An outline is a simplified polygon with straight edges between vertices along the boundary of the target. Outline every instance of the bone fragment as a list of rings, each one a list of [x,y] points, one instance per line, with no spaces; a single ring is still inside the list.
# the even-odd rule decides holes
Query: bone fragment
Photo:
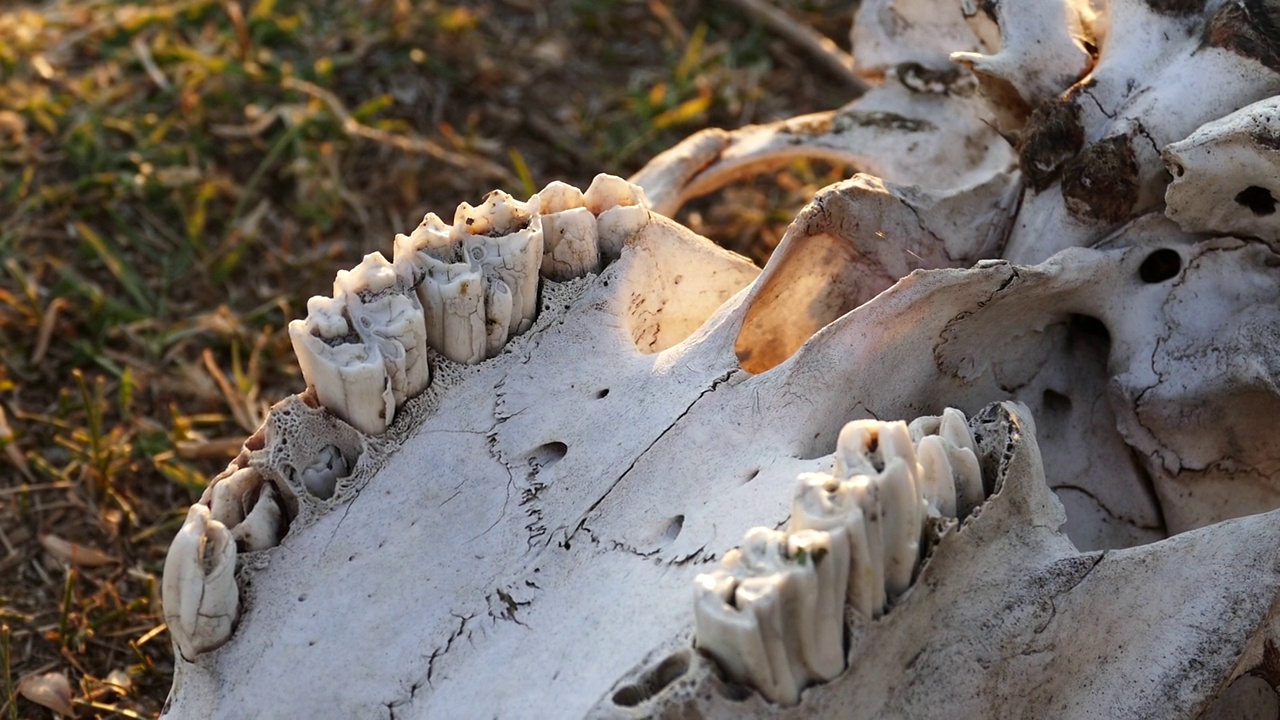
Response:
[[[332,497],[336,487],[337,480],[348,475],[350,470],[348,463],[337,446],[327,445],[320,452],[313,462],[299,471],[299,478],[305,488],[313,495],[323,500]]]

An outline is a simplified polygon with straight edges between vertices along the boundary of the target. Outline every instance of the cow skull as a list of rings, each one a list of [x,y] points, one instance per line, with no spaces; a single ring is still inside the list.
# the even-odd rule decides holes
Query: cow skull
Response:
[[[1269,9],[1249,3],[1118,0],[1103,7],[1066,1],[941,5],[923,0],[867,0],[853,32],[860,67],[885,81],[842,110],[733,132],[705,131],[660,156],[629,182],[603,175],[583,191],[555,182],[525,203],[499,192],[396,238],[392,259],[371,253],[289,328],[309,390],[282,402],[192,509],[165,562],[164,611],[179,654],[167,714],[182,717],[288,714],[343,717],[974,716],[1017,714],[1129,717],[1236,716],[1277,710],[1280,560],[1280,502],[1280,446],[1268,427],[1280,413],[1280,291],[1274,213],[1274,104],[1266,100],[1280,85]],[[867,172],[822,190],[797,217],[763,271],[667,218],[685,201],[799,154],[850,163]]]

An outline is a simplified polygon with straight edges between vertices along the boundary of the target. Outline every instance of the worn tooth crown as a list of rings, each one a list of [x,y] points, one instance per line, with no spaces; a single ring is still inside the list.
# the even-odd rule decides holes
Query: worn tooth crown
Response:
[[[966,469],[952,470],[952,455],[974,457],[972,436],[962,413],[948,408],[941,417],[918,418],[911,423],[864,420],[847,423],[839,435],[831,474],[805,473],[798,478],[787,532],[758,528],[748,531],[740,548],[726,553],[720,569],[696,578],[695,643],[714,656],[731,679],[752,684],[767,700],[794,705],[806,683],[830,681],[843,670],[843,604],[847,601],[864,621],[882,616],[887,601],[894,601],[908,589],[922,557],[921,541],[929,517],[964,518],[956,515],[956,494],[972,484]]]

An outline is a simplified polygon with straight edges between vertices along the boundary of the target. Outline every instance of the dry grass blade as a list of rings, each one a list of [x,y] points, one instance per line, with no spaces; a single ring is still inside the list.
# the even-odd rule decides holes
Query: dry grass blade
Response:
[[[491,179],[511,185],[516,184],[516,179],[512,173],[503,167],[481,157],[464,155],[450,151],[436,143],[415,134],[395,134],[371,127],[356,120],[335,94],[309,81],[289,77],[282,80],[282,87],[303,92],[322,101],[337,118],[345,132],[410,153],[426,155],[456,168],[464,168],[471,172],[479,172]]]
[[[74,566],[87,567],[100,567],[119,563],[118,559],[98,549],[69,541],[52,534],[44,534],[39,536],[40,543],[51,555],[60,561]]]
[[[809,27],[798,22],[781,10],[771,5],[765,0],[727,0],[734,5],[752,15],[807,54],[835,77],[840,79],[854,91],[856,97],[866,92],[871,86],[855,72],[852,56],[840,50],[833,41]]]
[[[35,478],[31,470],[28,462],[23,452],[15,443],[16,437],[9,423],[4,408],[0,405],[0,446],[3,446],[6,456],[11,464],[13,464],[28,482],[34,482]]]

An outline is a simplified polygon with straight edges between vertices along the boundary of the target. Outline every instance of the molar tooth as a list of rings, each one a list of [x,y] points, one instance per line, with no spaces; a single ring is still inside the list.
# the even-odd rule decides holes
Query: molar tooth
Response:
[[[937,433],[957,448],[967,449],[971,452],[975,452],[976,448],[972,434],[964,414],[955,408],[946,408],[942,414]]]
[[[538,271],[542,263],[543,247],[541,227],[528,227],[517,232],[499,237],[473,235],[464,239],[464,250],[472,265],[480,267],[485,274],[498,277],[508,286],[514,307],[509,321],[509,334],[513,336],[523,333],[531,327],[536,316],[539,276]]]
[[[231,528],[232,537],[244,547],[246,551],[255,551],[269,549],[280,544],[284,522],[274,486],[269,482],[263,480],[255,503],[252,508],[240,523]]]
[[[800,530],[789,534],[787,549],[789,556],[796,565],[803,566],[807,562],[812,568],[816,580],[808,585],[815,598],[807,608],[811,613],[811,619],[801,618],[794,630],[799,631],[804,661],[815,679],[825,682],[834,678],[844,671],[845,659],[843,643],[844,603],[846,597],[850,567],[849,546],[845,528],[840,528],[837,535],[817,530]]]
[[[436,350],[452,361],[464,364],[480,363],[485,357],[486,339],[484,293],[484,279],[479,269],[459,264],[441,265],[430,272],[419,289],[426,315],[427,336]]]
[[[774,702],[793,704],[798,701],[800,690],[815,676],[805,662],[805,634],[814,632],[815,615],[818,599],[818,577],[811,562],[798,563],[787,557],[788,537],[786,533],[763,528],[754,528],[747,533],[741,548],[725,553],[721,571],[731,575],[737,584],[725,583],[723,575],[698,576],[699,597],[696,606],[697,643],[722,660],[730,673],[741,672],[737,679],[748,680],[767,698]],[[816,653],[816,640],[811,638],[810,645]]]
[[[479,207],[473,207],[464,201],[456,210],[453,230],[455,239],[469,235],[484,235],[496,237],[515,233],[528,227],[531,219],[530,207],[502,190],[494,190],[487,194]]]
[[[545,215],[557,213],[572,209],[585,207],[584,193],[575,186],[559,181],[553,181],[531,199],[528,206],[531,213]]]
[[[637,205],[628,206],[621,205],[604,211],[597,218],[597,236],[602,260],[610,262],[619,258],[626,239],[638,232],[650,222],[649,210],[645,207]]]
[[[542,214],[535,221],[541,228],[544,246],[541,268],[542,275],[551,280],[560,282],[600,271],[600,249],[598,237],[598,221],[586,207],[575,207],[548,214]]]
[[[849,564],[845,594],[849,603],[866,618],[871,619],[880,615],[885,604],[883,565],[878,547],[874,554],[868,540],[867,523],[860,503],[865,493],[856,492],[852,481],[840,481],[827,474],[806,473],[799,476],[792,506],[789,527],[792,531],[819,530],[830,534],[833,553],[838,554],[837,547],[842,544],[846,547]]]
[[[939,514],[946,517],[956,517],[956,487],[953,470],[947,455],[947,441],[936,435],[929,435],[920,439],[917,449],[920,467],[919,479],[921,492],[927,504]]]
[[[875,481],[880,490],[880,500],[884,518],[883,533],[886,591],[890,599],[896,598],[910,586],[913,573],[919,557],[919,542],[922,528],[921,507],[922,501],[914,479],[914,469],[901,457],[888,458],[884,472],[876,477]]]
[[[332,497],[338,479],[349,475],[349,465],[339,449],[333,445],[328,445],[322,449],[313,462],[299,472],[299,479],[308,492],[322,500]]]
[[[585,206],[597,217],[597,233],[600,255],[605,262],[619,258],[624,240],[641,229],[649,222],[648,201],[642,188],[616,176],[601,173],[595,177],[584,195]]]
[[[486,319],[486,357],[494,357],[500,352],[510,336],[510,324],[513,314],[513,301],[512,294],[508,286],[501,278],[491,277],[488,281],[485,297]]]
[[[430,380],[430,370],[426,355],[427,335],[423,308],[416,294],[410,290],[400,272],[377,251],[366,256],[352,271],[339,271],[335,283],[335,297],[345,297],[348,302],[348,314],[357,332],[367,345],[376,346],[382,355],[396,407],[426,390]]]
[[[165,619],[179,652],[190,662],[201,653],[217,648],[230,637],[238,612],[238,591],[235,580],[236,547],[231,535],[223,524],[211,518],[209,508],[198,503],[191,506],[186,520],[169,549],[162,578],[162,600]]]
[[[209,507],[211,518],[229,528],[233,528],[243,521],[250,505],[249,498],[259,490],[263,480],[257,470],[251,467],[243,467],[229,475],[216,480],[206,491],[200,501]]]
[[[597,216],[609,209],[621,206],[633,206],[648,207],[649,204],[642,188],[616,176],[600,173],[594,179],[584,194],[584,202],[586,207]]]
[[[306,383],[315,389],[322,405],[360,431],[376,436],[385,430],[394,412],[394,399],[382,356],[377,346],[364,342],[349,322],[346,297],[328,298],[316,296],[309,299],[307,319],[289,322],[290,338]]]

